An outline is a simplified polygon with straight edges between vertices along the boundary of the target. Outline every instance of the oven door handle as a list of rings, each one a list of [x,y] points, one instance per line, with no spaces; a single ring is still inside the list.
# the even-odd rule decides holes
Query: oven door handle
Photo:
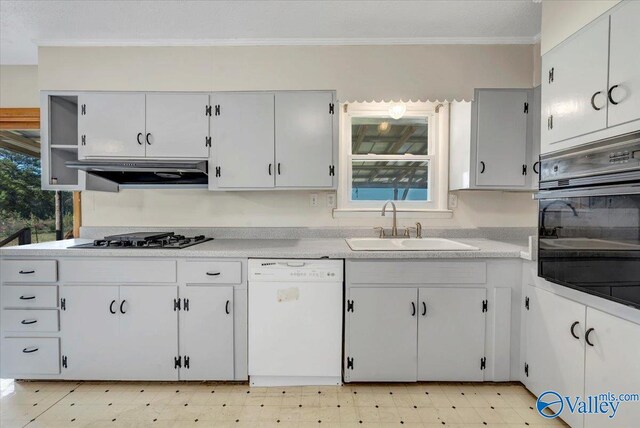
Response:
[[[534,199],[540,200],[545,199],[554,199],[574,197],[604,196],[625,195],[640,194],[640,184],[626,184],[624,185],[575,188],[571,188],[552,190],[548,190],[540,191],[534,195]]]

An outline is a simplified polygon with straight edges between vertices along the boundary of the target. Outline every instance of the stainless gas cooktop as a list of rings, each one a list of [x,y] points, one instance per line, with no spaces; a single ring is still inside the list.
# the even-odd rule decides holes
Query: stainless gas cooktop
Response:
[[[208,238],[203,235],[191,237],[187,237],[183,235],[178,235],[173,232],[135,232],[131,233],[107,236],[102,239],[95,240],[91,243],[77,245],[70,248],[119,249],[179,249],[188,247],[212,240],[214,238]]]

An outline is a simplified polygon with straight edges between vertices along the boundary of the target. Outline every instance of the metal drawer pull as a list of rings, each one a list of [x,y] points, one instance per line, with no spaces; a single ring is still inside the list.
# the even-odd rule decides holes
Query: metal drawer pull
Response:
[[[220,272],[206,272],[206,275],[211,276],[218,276],[222,273]]]
[[[149,138],[151,135],[151,133],[147,133],[145,137],[145,142],[146,140],[147,145],[151,145],[152,144],[149,139]]]
[[[26,325],[34,324],[37,323],[37,319],[31,319],[27,320],[23,320],[22,319],[21,324]]]
[[[27,296],[23,295],[18,298],[21,300],[32,300],[36,298],[36,296],[35,295]]]
[[[598,91],[593,94],[591,98],[591,105],[594,110],[598,111],[602,109],[602,107],[597,107],[595,104],[595,99],[598,95],[602,93],[602,91]]]
[[[109,306],[109,310],[111,314],[116,314],[116,312],[113,308],[114,303],[115,305],[116,300],[112,300]]]
[[[25,271],[21,270],[20,269],[19,274],[31,274],[35,273],[35,270]]]
[[[230,310],[229,306],[230,304],[230,300],[227,300],[225,306],[225,310],[226,314],[230,314]]]
[[[480,163],[482,168],[480,172],[481,174],[485,172],[486,167],[484,162],[482,160]]]
[[[412,308],[412,316],[415,316],[416,314],[416,307],[415,302],[411,302]]]
[[[613,90],[619,87],[619,85],[613,85],[609,90],[607,94],[610,102],[611,104],[615,105],[619,104],[619,101],[617,102],[613,100],[612,95]]]
[[[125,314],[126,312],[124,310],[124,305],[126,301],[127,300],[123,300],[120,304],[119,309],[121,313],[121,314]]]
[[[143,135],[142,133],[138,133],[136,139],[138,144],[140,145],[144,144],[140,141],[140,139]]]
[[[574,330],[577,325],[579,325],[579,321],[576,321],[571,325],[570,330],[571,335],[576,339],[579,339],[579,337],[575,332]]]
[[[586,331],[585,336],[585,340],[588,345],[593,347],[594,345],[589,339],[590,334],[594,331],[594,328],[590,328]]]
[[[427,311],[426,302],[423,301],[422,304],[423,305],[423,309],[422,316],[426,316]]]
[[[35,347],[32,347],[28,348],[24,348],[22,352],[25,353],[32,353],[38,351],[39,348]]]

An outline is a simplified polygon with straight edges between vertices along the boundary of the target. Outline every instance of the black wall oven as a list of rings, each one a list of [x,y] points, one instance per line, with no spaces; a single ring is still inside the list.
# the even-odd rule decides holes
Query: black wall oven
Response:
[[[556,155],[541,157],[539,208],[538,275],[546,280],[632,306],[640,309],[640,133],[632,134]]]

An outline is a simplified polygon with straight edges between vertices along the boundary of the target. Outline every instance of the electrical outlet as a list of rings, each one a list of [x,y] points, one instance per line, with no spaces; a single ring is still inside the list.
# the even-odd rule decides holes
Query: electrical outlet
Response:
[[[313,207],[317,207],[318,205],[318,195],[317,193],[314,193],[310,194],[310,206]]]
[[[327,207],[330,208],[336,208],[336,193],[327,193],[326,201],[327,203]]]
[[[458,199],[457,195],[450,193],[448,196],[448,205],[450,209],[458,208],[457,207],[458,203]]]

